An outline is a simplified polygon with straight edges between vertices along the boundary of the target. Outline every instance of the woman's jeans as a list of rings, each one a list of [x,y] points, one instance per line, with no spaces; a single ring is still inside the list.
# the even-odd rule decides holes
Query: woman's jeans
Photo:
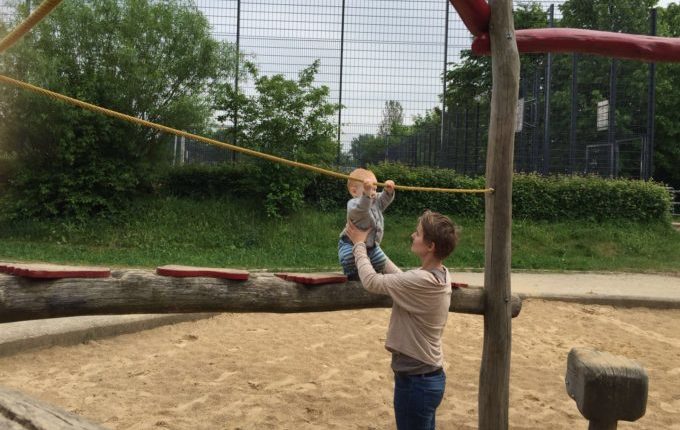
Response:
[[[442,400],[445,389],[446,376],[443,370],[433,375],[411,375],[395,374],[394,405],[397,430],[435,430],[435,418],[436,410]]]

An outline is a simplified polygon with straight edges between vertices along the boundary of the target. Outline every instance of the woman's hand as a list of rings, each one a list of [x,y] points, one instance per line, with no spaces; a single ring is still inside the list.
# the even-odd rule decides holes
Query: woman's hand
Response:
[[[371,229],[366,230],[362,230],[357,227],[348,219],[346,227],[346,234],[354,244],[366,242],[365,241]]]

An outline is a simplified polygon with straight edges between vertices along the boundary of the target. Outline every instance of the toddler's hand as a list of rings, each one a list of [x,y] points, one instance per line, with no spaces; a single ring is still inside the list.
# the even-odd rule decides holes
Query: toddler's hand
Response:
[[[394,194],[395,189],[395,185],[394,181],[390,180],[388,180],[385,182],[385,186],[384,188],[390,195]]]
[[[376,186],[375,186],[373,181],[369,179],[365,179],[363,185],[364,190],[363,191],[364,195],[365,195],[370,198],[375,198],[376,196]]]

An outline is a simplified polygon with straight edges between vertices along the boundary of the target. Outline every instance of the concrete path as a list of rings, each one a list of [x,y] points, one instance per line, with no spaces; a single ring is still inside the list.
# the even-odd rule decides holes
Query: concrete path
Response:
[[[591,304],[598,304],[630,307],[635,306],[662,308],[680,308],[680,276],[614,273],[512,273],[512,290],[524,298],[567,301]],[[169,315],[146,315],[92,316],[30,321],[14,323],[0,324],[0,356],[13,354],[37,348],[81,343],[90,340],[130,333],[169,324],[206,318],[215,314],[171,314]],[[453,281],[483,286],[483,273],[471,272],[455,272]]]
[[[524,298],[534,298],[550,300],[560,300],[592,304],[602,304],[618,306],[640,306],[662,308],[680,308],[680,276],[674,276],[647,274],[619,273],[594,273],[590,272],[574,273],[520,273],[512,273],[512,291]],[[466,283],[473,285],[483,285],[484,273],[464,272],[455,272],[453,281]]]

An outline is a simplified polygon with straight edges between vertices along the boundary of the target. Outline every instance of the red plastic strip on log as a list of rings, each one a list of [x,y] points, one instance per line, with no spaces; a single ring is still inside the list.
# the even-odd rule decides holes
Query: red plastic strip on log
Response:
[[[10,274],[12,263],[2,262],[0,262],[0,273],[3,273]]]
[[[111,271],[109,268],[101,267],[72,266],[48,264],[12,264],[7,273],[17,276],[42,279],[77,278],[105,278],[111,276]]]
[[[468,29],[474,36],[478,36],[488,32],[490,17],[490,8],[486,0],[449,0],[458,13],[464,23]]]
[[[275,276],[285,280],[307,285],[317,285],[335,283],[342,283],[347,282],[347,276],[337,273],[276,273]]]
[[[158,275],[172,277],[204,277],[237,280],[248,280],[249,276],[249,272],[243,270],[224,268],[217,268],[201,267],[174,265],[166,265],[164,266],[157,267],[156,272]]]
[[[680,62],[680,38],[671,38],[568,28],[551,28],[547,29],[529,29],[516,31],[516,39],[520,53],[544,53],[548,52],[557,53],[581,53],[649,62]],[[490,55],[490,43],[488,33],[476,37],[472,45],[473,52],[478,55]]]

